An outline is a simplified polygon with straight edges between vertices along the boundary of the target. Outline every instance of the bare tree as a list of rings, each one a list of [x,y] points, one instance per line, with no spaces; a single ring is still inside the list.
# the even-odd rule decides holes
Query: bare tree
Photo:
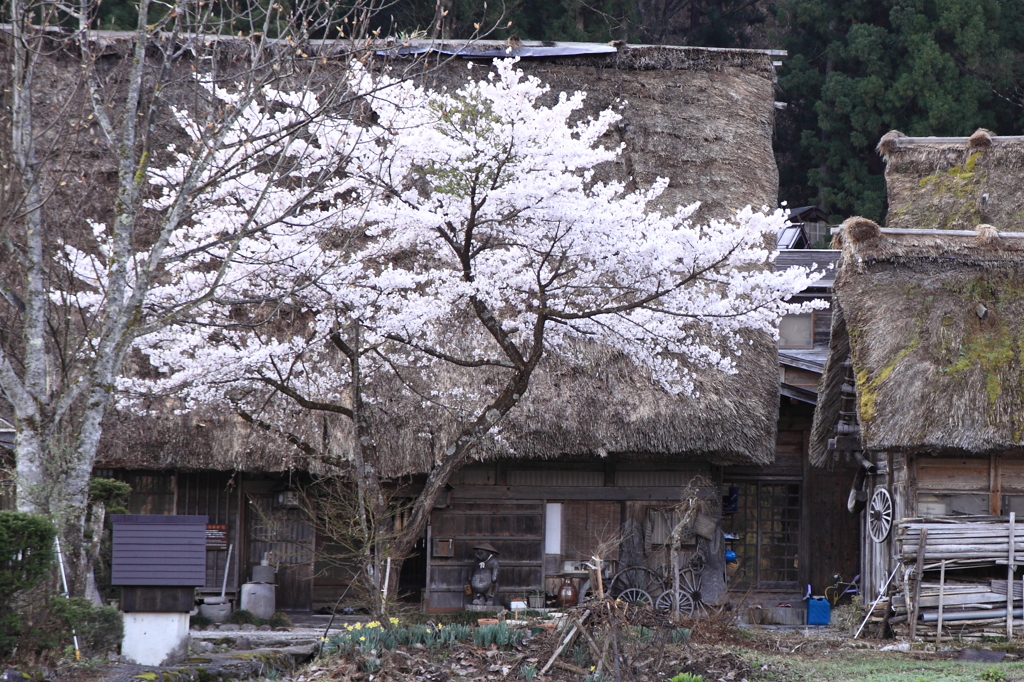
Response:
[[[0,239],[3,267],[0,277],[0,387],[15,428],[18,509],[56,517],[67,545],[80,548],[88,489],[106,411],[132,342],[216,297],[239,241],[269,226],[254,218],[199,243],[184,243],[178,233],[192,218],[195,200],[256,158],[263,159],[270,184],[283,174],[267,150],[301,137],[304,121],[350,105],[344,71],[373,45],[368,22],[387,0],[297,1],[284,10],[280,4],[138,1],[138,25],[132,33],[112,34],[91,28],[100,1],[7,0],[0,32],[0,63],[10,66],[1,77],[5,104],[0,121]],[[305,111],[272,134],[237,147],[227,163],[221,154],[240,115],[259,106],[269,88],[317,91],[320,110]],[[195,260],[216,275],[187,297],[168,301],[158,294],[170,266]],[[176,163],[177,175],[159,180],[177,190],[173,201],[155,201],[152,169]],[[83,549],[72,554],[75,592],[82,593],[88,572]],[[186,105],[194,125],[185,130],[175,112]],[[218,88],[231,89],[234,106],[225,106],[215,95]],[[301,192],[294,197],[297,208],[305,199]]]

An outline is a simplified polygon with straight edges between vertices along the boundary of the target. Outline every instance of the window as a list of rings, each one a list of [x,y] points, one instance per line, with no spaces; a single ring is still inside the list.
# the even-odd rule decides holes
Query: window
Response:
[[[989,493],[974,494],[964,493],[932,493],[920,492],[917,497],[917,514],[922,517],[943,516],[974,515],[987,515],[989,511]]]
[[[781,318],[779,326],[779,348],[789,349],[812,348],[814,339],[813,314],[801,314],[799,315],[786,315]]]
[[[758,589],[785,589],[795,587],[799,581],[798,568],[800,501],[800,483],[776,483],[744,482],[727,486],[738,488],[737,512],[723,516],[723,531],[734,539],[727,541],[727,546],[736,552],[739,562],[738,582]]]

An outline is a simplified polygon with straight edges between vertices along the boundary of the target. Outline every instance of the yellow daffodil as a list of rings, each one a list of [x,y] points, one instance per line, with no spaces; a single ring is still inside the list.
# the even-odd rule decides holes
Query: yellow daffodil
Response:
[[[365,636],[360,636],[358,640],[362,642],[366,640]]]
[[[400,621],[399,620],[399,619],[394,617],[390,617],[389,620],[392,625],[398,625]]]

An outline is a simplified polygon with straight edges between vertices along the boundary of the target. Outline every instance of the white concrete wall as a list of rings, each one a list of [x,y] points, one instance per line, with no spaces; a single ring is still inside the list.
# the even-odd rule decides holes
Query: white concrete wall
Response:
[[[122,644],[122,654],[131,662],[143,665],[171,665],[184,660],[187,656],[189,644],[189,615],[185,613],[124,613],[124,636]]]

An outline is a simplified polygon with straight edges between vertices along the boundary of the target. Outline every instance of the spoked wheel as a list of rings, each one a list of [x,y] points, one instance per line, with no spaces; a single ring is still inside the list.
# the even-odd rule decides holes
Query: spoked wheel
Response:
[[[614,575],[609,584],[608,589],[609,593],[613,598],[653,605],[655,601],[665,590],[664,582],[661,576],[650,569],[640,566],[635,566],[622,569]]]
[[[629,604],[639,606],[650,606],[653,602],[651,595],[646,591],[637,587],[630,587],[622,591],[617,598]]]
[[[681,591],[678,593],[679,605],[679,613],[692,617],[694,607],[694,603],[690,596],[685,592]],[[672,591],[668,590],[658,597],[655,607],[659,612],[666,613],[671,613],[673,608],[672,599]]]
[[[679,613],[690,616],[697,615],[707,615],[708,611],[703,599],[701,590],[702,580],[702,567],[698,570],[692,566],[679,570]],[[672,612],[672,587],[670,586],[665,592],[658,597],[655,603],[655,608],[661,612],[668,613]]]
[[[692,604],[691,611],[692,614],[708,615],[708,611],[704,602],[701,589],[702,579],[702,571],[698,571],[691,568],[680,570],[680,590],[689,596]]]

